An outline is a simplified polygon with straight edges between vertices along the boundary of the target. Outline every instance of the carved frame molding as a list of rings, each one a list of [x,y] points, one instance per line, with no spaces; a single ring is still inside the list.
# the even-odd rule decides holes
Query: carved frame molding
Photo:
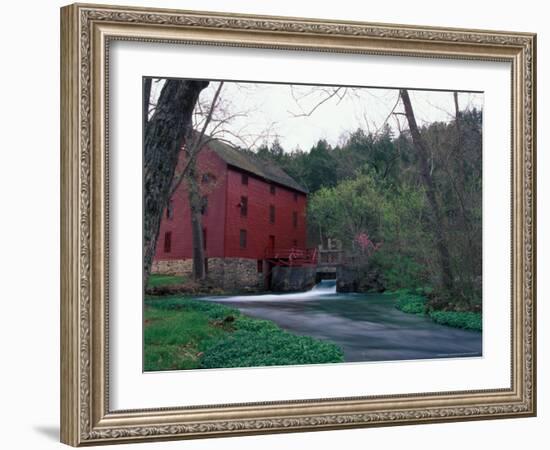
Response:
[[[536,414],[535,264],[536,256],[535,126],[536,38],[534,34],[272,17],[75,4],[61,9],[62,99],[61,103],[62,247],[61,412],[61,440],[73,446],[134,441],[316,430],[337,428],[528,416]],[[512,385],[510,389],[315,400],[114,412],[108,408],[108,270],[107,265],[108,187],[108,112],[105,107],[107,97],[109,44],[114,39],[127,40],[188,43],[264,48],[413,56],[419,57],[509,61],[512,66],[512,249]]]

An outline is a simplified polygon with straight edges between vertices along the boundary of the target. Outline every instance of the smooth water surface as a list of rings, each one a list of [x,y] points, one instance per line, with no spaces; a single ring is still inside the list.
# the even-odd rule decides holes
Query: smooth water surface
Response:
[[[482,336],[480,332],[457,329],[437,324],[426,317],[401,312],[395,308],[395,301],[391,296],[378,294],[356,294],[336,293],[335,281],[323,281],[308,292],[285,294],[250,295],[229,297],[206,297],[202,300],[214,301],[237,308],[244,314],[254,317],[273,321],[282,328],[299,335],[305,335],[330,341],[341,347],[348,362],[461,357],[482,356]]]

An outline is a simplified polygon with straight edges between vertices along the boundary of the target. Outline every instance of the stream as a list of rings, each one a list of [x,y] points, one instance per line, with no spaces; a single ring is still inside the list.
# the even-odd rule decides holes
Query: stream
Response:
[[[395,308],[395,299],[388,295],[377,294],[337,293],[335,280],[326,280],[321,282],[310,291],[298,293],[251,295],[225,297],[203,297],[202,300],[212,301],[237,308],[245,315],[272,321],[284,329],[299,335],[305,335],[335,343],[343,350],[346,362],[407,360],[418,359],[472,357],[480,357],[482,353],[482,336],[480,332],[458,329],[437,324],[427,317],[404,313]]]

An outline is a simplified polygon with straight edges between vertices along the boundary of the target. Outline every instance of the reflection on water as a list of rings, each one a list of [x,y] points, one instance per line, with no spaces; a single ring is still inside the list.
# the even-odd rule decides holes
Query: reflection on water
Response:
[[[343,349],[346,361],[375,361],[482,356],[482,333],[458,329],[436,324],[426,317],[403,313],[395,308],[395,301],[391,296],[376,294],[336,293],[336,285],[334,280],[325,280],[309,291],[301,293],[280,294],[248,295],[228,297],[204,297],[203,300],[214,301],[235,307],[247,315],[273,321],[283,328],[296,334],[305,335],[334,342]]]

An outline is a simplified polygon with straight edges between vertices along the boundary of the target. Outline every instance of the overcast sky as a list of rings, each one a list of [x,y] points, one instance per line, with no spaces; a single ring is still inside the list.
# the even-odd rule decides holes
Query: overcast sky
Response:
[[[299,148],[307,152],[320,139],[326,139],[332,146],[340,143],[352,132],[359,128],[375,133],[387,122],[397,134],[398,130],[407,128],[405,117],[391,112],[403,112],[397,89],[373,88],[341,88],[321,86],[303,86],[299,85],[225,82],[221,90],[214,117],[218,119],[233,117],[227,122],[219,125],[218,136],[247,147],[254,147],[266,142],[270,145],[276,137],[287,152]],[[450,121],[454,115],[453,92],[417,91],[410,89],[409,93],[417,121],[420,125],[437,121]],[[459,92],[458,99],[460,109],[483,108],[483,93]],[[219,86],[219,82],[211,82],[208,88],[203,91],[199,99],[205,111],[209,108],[214,94]],[[152,96],[153,100],[158,95],[162,82],[154,84]],[[215,125],[215,121],[210,124],[209,133]]]

